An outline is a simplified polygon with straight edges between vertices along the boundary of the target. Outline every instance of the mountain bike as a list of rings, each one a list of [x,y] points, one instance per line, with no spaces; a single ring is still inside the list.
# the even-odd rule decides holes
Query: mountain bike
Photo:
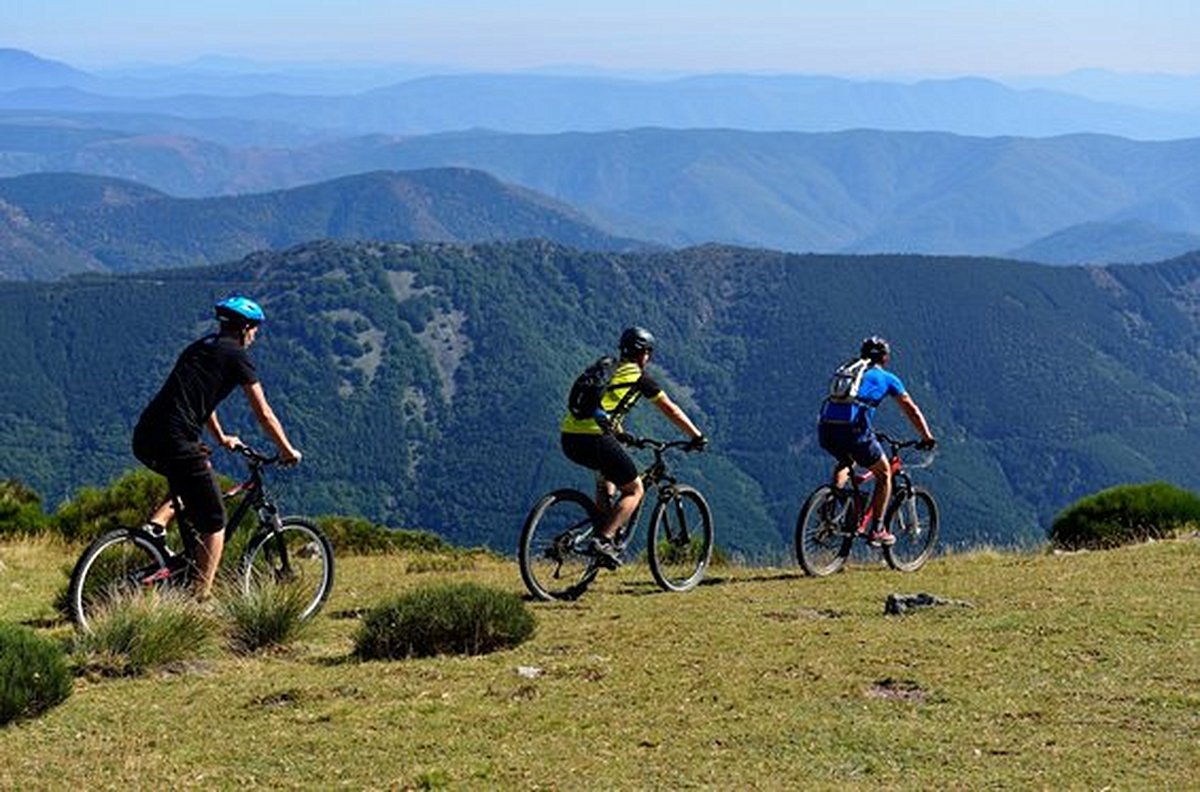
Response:
[[[652,488],[658,495],[650,513],[646,550],[651,574],[662,590],[680,592],[694,588],[702,580],[711,557],[714,538],[713,521],[708,503],[696,489],[680,483],[668,470],[664,454],[670,450],[693,450],[690,441],[662,441],[625,435],[620,438],[626,445],[653,451],[654,459],[640,474],[647,494],[613,540],[619,554],[623,554],[631,544]],[[520,573],[531,595],[543,600],[569,600],[578,598],[594,580],[602,566],[590,549],[591,536],[606,520],[592,498],[574,489],[557,489],[543,496],[534,506],[523,525],[518,550]]]
[[[867,531],[873,516],[871,494],[862,488],[875,477],[871,471],[858,469],[848,462],[841,469],[850,469],[850,487],[839,488],[828,484],[820,486],[809,495],[802,508],[795,529],[795,551],[797,560],[806,573],[813,576],[826,576],[842,569],[851,553],[855,539],[866,541]],[[932,453],[922,463],[905,465],[900,452],[918,445],[916,440],[898,441],[879,431],[875,436],[888,447],[893,487],[885,512],[884,524],[895,538],[895,544],[883,546],[882,552],[889,566],[898,571],[911,572],[921,568],[933,553],[938,536],[939,526],[938,505],[929,491],[913,484],[907,470],[931,465]]]
[[[300,616],[309,619],[321,609],[333,586],[334,566],[332,544],[311,520],[294,516],[280,517],[276,504],[264,487],[264,469],[279,462],[278,456],[266,456],[244,445],[236,450],[244,458],[249,472],[243,481],[223,493],[226,502],[242,496],[224,528],[227,544],[237,531],[252,511],[258,520],[245,546],[236,575],[243,591],[248,594],[258,586],[271,583],[299,587],[308,601]],[[168,545],[166,531],[156,532],[139,527],[110,530],[93,541],[78,560],[69,579],[68,602],[71,618],[79,629],[90,632],[95,616],[117,598],[146,590],[188,586],[198,573],[194,551],[195,541],[187,522],[187,513],[177,496],[172,494],[185,549],[178,553]]]

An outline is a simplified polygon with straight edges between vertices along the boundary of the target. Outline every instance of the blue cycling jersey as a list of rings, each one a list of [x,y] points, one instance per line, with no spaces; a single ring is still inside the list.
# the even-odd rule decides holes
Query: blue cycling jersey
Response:
[[[857,400],[850,403],[842,403],[827,400],[822,407],[820,418],[821,422],[851,424],[863,432],[869,431],[876,408],[888,396],[898,396],[906,394],[906,388],[898,376],[878,366],[872,366],[862,375]]]

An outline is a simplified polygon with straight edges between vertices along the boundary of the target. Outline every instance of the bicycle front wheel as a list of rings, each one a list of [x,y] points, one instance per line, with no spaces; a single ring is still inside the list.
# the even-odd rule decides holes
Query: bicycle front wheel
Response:
[[[164,555],[153,538],[140,529],[117,529],[104,534],[92,542],[78,560],[72,572],[68,588],[68,605],[71,619],[80,630],[90,633],[96,619],[123,598],[130,598],[140,592],[166,584],[170,575]]]
[[[577,490],[563,489],[549,493],[539,500],[526,519],[519,539],[518,560],[522,578],[531,595],[542,600],[570,600],[579,597],[595,578],[599,570],[594,558],[588,552],[587,544],[600,515],[591,499]]]
[[[714,539],[714,531],[710,508],[700,493],[691,487],[681,485],[675,487],[670,497],[659,500],[652,514],[648,537],[648,556],[651,572],[657,584],[665,590],[680,592],[690,590],[700,583],[710,562]]]
[[[817,577],[829,575],[843,568],[850,553],[854,537],[843,530],[847,522],[847,510],[851,511],[851,498],[839,498],[830,485],[822,485],[815,490],[804,503],[797,521],[794,540],[797,561],[808,575]],[[849,522],[853,524],[853,514]]]
[[[910,492],[899,492],[893,499],[887,522],[888,528],[895,538],[895,543],[884,548],[884,554],[888,564],[895,570],[906,572],[916,571],[922,567],[934,551],[939,532],[939,518],[937,505],[930,492],[915,486]]]
[[[278,530],[266,530],[253,537],[244,554],[242,565],[242,582],[244,592],[248,595],[260,587],[267,585],[286,586],[304,604],[299,617],[307,620],[320,610],[332,589],[334,577],[334,559],[332,547],[328,539],[315,524],[306,519],[297,517],[283,517]]]

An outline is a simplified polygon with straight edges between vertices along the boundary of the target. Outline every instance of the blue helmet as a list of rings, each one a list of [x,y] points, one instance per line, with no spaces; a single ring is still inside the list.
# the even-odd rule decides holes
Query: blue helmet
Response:
[[[220,301],[215,305],[216,317],[222,321],[230,321],[235,323],[255,326],[263,322],[265,318],[263,310],[255,301],[240,295],[234,295]]]

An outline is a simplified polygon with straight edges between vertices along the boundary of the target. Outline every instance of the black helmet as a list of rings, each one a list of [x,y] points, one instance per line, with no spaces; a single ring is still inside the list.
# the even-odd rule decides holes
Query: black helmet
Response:
[[[655,349],[655,338],[649,331],[640,327],[634,326],[626,329],[622,332],[619,343],[619,350],[623,358],[632,359],[642,352]]]
[[[890,355],[890,345],[887,340],[879,336],[871,336],[863,339],[860,349],[860,357],[868,359],[877,364],[881,362],[884,357]]]

